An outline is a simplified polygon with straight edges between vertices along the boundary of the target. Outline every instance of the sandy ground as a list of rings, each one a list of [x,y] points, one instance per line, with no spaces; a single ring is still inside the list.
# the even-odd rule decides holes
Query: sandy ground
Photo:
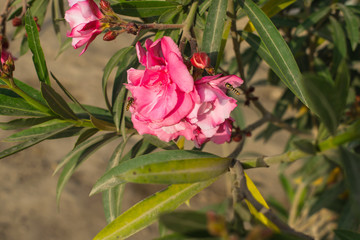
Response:
[[[55,192],[58,175],[52,176],[53,171],[57,164],[71,149],[76,139],[71,138],[44,142],[36,146],[4,159],[0,160],[0,240],[36,240],[40,239],[53,240],[65,239],[70,240],[90,239],[106,225],[100,195],[88,197],[89,191],[97,179],[104,173],[110,154],[116,143],[111,144],[101,149],[79,168],[66,186],[62,195],[59,212],[56,205]],[[48,20],[41,30],[40,37],[48,67],[81,103],[104,107],[101,86],[102,69],[115,51],[121,47],[130,43],[131,39],[127,36],[121,36],[112,42],[103,42],[100,38],[91,44],[85,55],[79,56],[80,50],[69,49],[55,60],[59,46],[54,36],[51,24]],[[255,171],[249,171],[249,175],[257,182],[260,189],[264,195],[275,195],[280,201],[284,199],[276,176],[277,166],[266,169],[259,169]],[[288,136],[285,132],[275,135],[270,143],[254,142],[251,137],[244,148],[244,154],[251,153],[270,155],[281,153]],[[191,202],[192,206],[199,206],[223,200],[227,195],[224,178],[194,198]],[[40,88],[29,52],[16,61],[15,77],[35,87]],[[126,188],[124,208],[125,209],[155,191],[162,188],[161,186],[147,186],[131,184]],[[282,92],[278,89],[257,87],[256,93],[268,109],[272,109],[274,100]],[[129,239],[152,239],[157,233],[157,228],[152,226]],[[234,144],[227,144],[224,149],[219,146],[208,146],[206,150],[222,155],[234,148]],[[247,123],[251,123],[259,117],[259,113],[248,107],[244,107]],[[19,57],[18,40],[9,48],[15,56]],[[259,79],[264,76],[265,65],[255,78]],[[0,130],[0,138],[7,136],[11,133]],[[0,150],[5,149],[8,145],[0,142]],[[1,116],[0,121],[4,121],[10,118]],[[0,6],[3,6],[3,0],[0,0]]]

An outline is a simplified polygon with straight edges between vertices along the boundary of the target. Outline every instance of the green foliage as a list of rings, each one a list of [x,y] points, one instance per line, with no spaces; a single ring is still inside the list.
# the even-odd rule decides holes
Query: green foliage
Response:
[[[320,239],[334,237],[341,240],[359,239],[360,209],[360,162],[360,75],[359,68],[360,9],[358,5],[349,5],[349,1],[239,0],[203,0],[133,1],[111,0],[111,7],[125,26],[105,27],[105,32],[112,30],[127,30],[129,21],[138,32],[134,41],[121,49],[116,49],[104,67],[101,85],[107,109],[81,104],[52,73],[53,79],[72,102],[68,102],[50,84],[50,79],[37,27],[43,24],[50,0],[30,0],[24,17],[24,26],[17,27],[13,36],[24,35],[19,49],[22,56],[29,48],[40,84],[39,90],[13,77],[8,65],[0,65],[0,115],[13,118],[0,122],[0,129],[14,131],[3,139],[5,147],[0,151],[0,158],[14,154],[45,140],[74,137],[74,146],[64,157],[57,167],[55,173],[61,170],[56,191],[58,205],[63,189],[79,165],[98,150],[112,141],[117,141],[117,145],[108,161],[108,167],[102,178],[95,180],[90,195],[101,192],[107,225],[94,239],[125,239],[158,219],[162,230],[160,239],[229,239],[232,235],[240,239],[250,239],[255,234],[268,232],[256,225],[261,223],[275,231],[268,239],[310,239],[303,234],[295,232],[287,225],[300,227],[305,234],[312,234],[314,229],[324,229],[319,225],[309,230],[308,223],[322,217],[323,211],[332,211],[337,216],[331,219],[339,228],[316,233]],[[231,114],[234,121],[232,151],[226,158],[202,151],[205,144],[198,149],[184,143],[184,137],[166,143],[151,135],[137,136],[127,110],[131,105],[126,87],[128,68],[139,68],[135,45],[138,40],[143,45],[147,38],[158,39],[168,35],[177,43],[193,77],[212,75],[211,69],[199,70],[191,67],[189,59],[197,50],[209,54],[215,73],[240,75],[245,83],[237,90],[242,93],[235,97],[238,106]],[[214,182],[219,176],[226,175],[230,170],[234,175],[230,184],[241,192],[223,198],[224,209],[214,215],[210,206],[202,206],[203,211],[188,211],[170,212]],[[234,167],[237,159],[244,169],[263,167],[284,162],[279,173],[279,186],[285,191],[287,204],[274,197],[263,196],[261,186],[256,186],[247,175]],[[255,140],[270,141],[277,132],[287,130],[291,135],[283,153],[273,156],[264,156],[260,146],[256,157],[246,157],[241,152],[246,150],[245,138],[263,124],[268,125],[256,134]],[[167,184],[167,188],[141,201],[124,212],[121,207],[126,184],[130,182],[145,184]],[[63,40],[64,31],[61,26],[66,1],[53,0],[50,7],[53,27],[61,45],[59,55],[70,45],[71,39]],[[253,87],[268,85],[282,91],[271,109],[249,84],[250,80]],[[253,106],[260,113],[255,121],[250,123],[242,104]],[[22,13],[21,1],[13,1],[8,21]],[[255,81],[256,73],[263,67],[262,60],[268,64],[267,76]],[[287,169],[293,161],[298,161],[298,169],[289,175]],[[232,218],[224,218],[230,208],[228,199],[234,201]],[[230,25],[241,18],[246,18],[247,25]],[[163,28],[149,27],[143,24],[165,24]],[[237,186],[245,179],[247,185]],[[230,37],[234,45],[226,44]],[[21,69],[15,60],[16,70]],[[126,17],[138,17],[132,21]],[[275,212],[270,211],[267,202]]]

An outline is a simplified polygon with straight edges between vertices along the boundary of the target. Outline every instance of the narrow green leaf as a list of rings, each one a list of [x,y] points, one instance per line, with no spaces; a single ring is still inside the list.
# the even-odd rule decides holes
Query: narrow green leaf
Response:
[[[169,186],[168,188],[153,195],[136,204],[117,218],[94,237],[94,240],[100,240],[124,239],[139,231],[154,222],[161,213],[172,211],[208,186],[213,183],[216,179],[211,179],[207,181],[190,184],[178,184]]]
[[[54,174],[63,166],[64,166],[63,170],[60,175],[58,181],[56,191],[56,197],[58,205],[62,191],[68,181],[78,166],[93,154],[99,148],[112,140],[116,139],[117,137],[115,133],[110,133],[92,138],[80,144],[76,147],[69,153],[67,155],[63,160],[57,167]]]
[[[355,50],[359,41],[360,37],[359,24],[360,26],[359,18],[346,6],[340,3],[337,3],[338,6],[341,11],[343,12],[345,20],[346,25],[346,29],[348,37],[350,40],[351,46],[353,51]]]
[[[68,126],[70,124],[67,122],[62,120],[56,119],[52,119],[52,120],[33,126],[32,127],[19,132],[15,133],[8,137],[3,140],[8,141],[27,141],[50,132],[56,131],[58,129],[62,129]]]
[[[312,26],[317,23],[322,19],[328,14],[330,13],[331,9],[331,7],[326,7],[324,8],[319,9],[321,10],[315,11],[309,16],[303,23],[298,26],[295,32],[295,35],[300,35],[303,31],[308,29]]]
[[[204,238],[211,237],[210,233],[208,232],[207,223],[207,218],[206,213],[202,212],[192,211],[189,210],[185,211],[177,211],[160,215],[159,222],[165,226],[168,229],[176,233],[180,233],[188,237],[198,237],[200,236]]]
[[[223,32],[220,46],[218,56],[217,54],[217,59],[215,67],[215,70],[217,70],[220,65],[221,62],[223,58],[225,48],[230,31],[231,27],[231,20],[227,20],[224,25],[223,28]]]
[[[238,32],[242,38],[249,43],[249,44],[257,53],[270,67],[276,74],[279,78],[284,79],[285,79],[285,76],[274,59],[273,57],[268,50],[261,38],[254,34],[243,31]]]
[[[206,0],[202,2],[199,6],[199,15],[201,16],[207,11],[211,4],[212,0]]]
[[[28,37],[28,41],[29,47],[31,51],[33,54],[33,60],[39,80],[42,82],[47,83],[45,84],[50,85],[50,81],[48,72],[47,68],[43,51],[40,44],[39,35],[38,31],[37,26],[30,12],[30,10],[28,10],[25,15],[25,27]]]
[[[203,38],[201,51],[208,53],[211,60],[211,65],[214,66],[216,65],[217,57],[218,53],[219,53],[226,16],[226,12],[228,0],[212,0],[209,10],[206,22]]]
[[[149,142],[144,140],[145,139],[141,139],[133,146],[123,158],[123,161],[125,161],[141,155],[147,154],[151,152],[157,148]]]
[[[295,147],[296,148],[301,151],[311,155],[315,155],[317,152],[317,150],[314,144],[310,141],[306,139],[300,139],[293,142],[292,143]]]
[[[341,229],[338,229],[334,230],[334,231],[337,237],[341,240],[360,240],[360,233],[352,231]]]
[[[105,98],[106,103],[108,107],[108,109],[111,109],[111,106],[107,96],[107,83],[110,75],[113,69],[120,63],[127,59],[129,53],[134,54],[135,48],[132,46],[128,46],[130,47],[123,48],[116,52],[110,59],[106,65],[104,69],[103,77],[102,78],[102,82],[103,94]]]
[[[149,17],[158,16],[169,10],[177,8],[178,4],[174,2],[164,1],[129,1],[125,2],[120,2],[111,6],[116,13],[123,15],[142,18]]]
[[[92,128],[88,129],[83,129],[83,130],[80,134],[80,135],[77,140],[74,146],[74,147],[78,147],[77,146],[90,138],[98,132],[98,129]]]
[[[302,88],[301,84],[302,78],[300,71],[294,58],[288,46],[276,28],[271,21],[266,15],[255,3],[250,0],[239,0],[239,4],[247,14],[249,18],[252,22],[269,52],[272,56],[281,72],[284,77],[281,77],[281,79],[288,88],[306,105],[307,105],[306,99],[304,97],[302,92]]]
[[[279,175],[279,179],[284,190],[287,196],[291,204],[295,195],[294,189],[291,184],[291,183],[287,177],[282,173],[280,174]]]
[[[112,95],[112,103],[114,104],[115,101],[118,94],[123,86],[124,83],[127,83],[127,70],[131,68],[136,68],[139,66],[139,62],[137,58],[136,50],[137,49],[133,48],[125,54],[122,59],[118,64],[118,68],[116,74],[113,86]]]
[[[33,126],[44,122],[48,121],[54,117],[39,117],[37,118],[25,118],[17,119],[7,122],[0,122],[0,128],[4,130],[16,130],[25,128]]]
[[[67,119],[71,119],[76,120],[78,119],[74,112],[71,109],[66,102],[51,86],[46,84],[42,82],[41,85],[41,91],[44,98],[48,104],[52,111],[64,118]]]
[[[168,150],[170,151],[157,152],[136,157],[128,161],[123,162],[107,172],[96,182],[90,194],[91,195],[109,188],[126,182],[147,183],[174,184],[183,183],[189,183],[203,181],[220,175],[228,170],[231,159],[227,158],[223,158],[207,153],[196,151]]]
[[[332,30],[332,38],[334,46],[333,53],[333,60],[331,68],[333,75],[337,73],[340,63],[346,58],[347,54],[347,48],[345,35],[342,28],[340,24],[334,17],[330,17],[330,19]]]
[[[124,110],[129,110],[128,109],[128,104],[132,104],[128,102],[126,104],[127,89],[124,87],[123,87],[117,97],[117,98],[114,103],[113,107],[113,111],[114,121],[116,128],[117,132],[120,132],[121,123],[123,119]],[[126,105],[125,109],[124,108],[125,104]]]
[[[53,129],[53,131],[44,133],[43,135],[40,135],[21,143],[17,145],[4,150],[5,151],[0,152],[0,159],[13,154],[20,151],[32,146],[40,142],[64,131],[74,126],[72,125],[74,124],[68,123],[67,125],[62,128],[58,129]]]
[[[33,107],[26,102],[26,101],[19,97],[14,97],[3,94],[4,93],[1,88],[0,91],[0,115],[15,116],[45,116],[47,115],[43,112]]]
[[[179,149],[175,142],[171,141],[169,142],[165,142],[160,140],[155,136],[147,134],[144,134],[143,136],[144,140],[149,142],[159,148],[168,150],[172,150]]]

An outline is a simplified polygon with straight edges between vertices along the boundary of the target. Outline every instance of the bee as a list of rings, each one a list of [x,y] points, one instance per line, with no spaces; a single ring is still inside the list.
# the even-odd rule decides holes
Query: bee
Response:
[[[134,102],[134,98],[130,97],[128,98],[128,102],[126,106],[126,111],[129,111],[129,109]]]
[[[233,92],[237,95],[240,95],[241,93],[229,83],[225,83],[225,87]]]

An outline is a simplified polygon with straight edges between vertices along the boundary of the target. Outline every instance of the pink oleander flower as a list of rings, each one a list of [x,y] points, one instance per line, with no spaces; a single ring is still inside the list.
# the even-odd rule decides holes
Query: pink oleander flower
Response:
[[[221,144],[225,142],[229,142],[231,138],[232,125],[231,124],[233,120],[231,119],[230,114],[237,105],[236,100],[226,95],[226,88],[225,84],[228,83],[235,87],[240,86],[244,81],[235,75],[220,77],[220,75],[214,76],[207,76],[195,81],[195,87],[198,94],[198,98],[195,103],[194,109],[187,117],[188,121],[194,126],[196,126],[194,143],[197,147],[210,140],[217,144]]]
[[[67,37],[73,37],[72,46],[76,49],[86,44],[80,55],[84,53],[88,47],[91,42],[103,31],[103,27],[100,21],[100,19],[104,16],[101,12],[99,8],[93,0],[68,0],[70,9],[66,11],[65,15],[65,19],[70,25],[71,31],[67,33]]]
[[[169,141],[174,139],[181,135],[190,140],[194,139],[194,134],[195,126],[186,121],[186,117],[193,109],[195,104],[194,100],[195,96],[194,81],[183,61],[181,54],[178,47],[170,37],[164,37],[154,42],[150,39],[146,40],[145,44],[146,50],[138,43],[136,47],[138,58],[140,63],[144,66],[146,70],[128,69],[128,83],[126,86],[132,94],[134,100],[130,107],[132,114],[132,121],[136,130],[141,134],[151,134],[157,136],[160,140]]]

